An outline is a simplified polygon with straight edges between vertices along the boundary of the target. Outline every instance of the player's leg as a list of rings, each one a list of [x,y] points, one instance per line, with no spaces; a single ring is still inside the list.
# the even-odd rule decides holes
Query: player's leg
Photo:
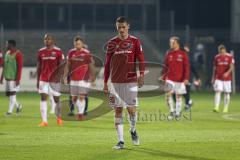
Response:
[[[225,92],[224,95],[224,108],[223,112],[226,113],[228,112],[228,109],[230,101],[230,93]]]
[[[55,111],[55,112],[57,119],[57,124],[60,126],[64,125],[63,124],[61,116],[61,106],[60,99],[60,95],[54,95],[53,97],[56,104]]]
[[[228,112],[229,104],[230,104],[230,100],[231,86],[231,81],[224,81],[224,108],[223,112],[226,113]]]
[[[18,86],[16,86],[16,82],[14,81],[7,81],[6,84],[7,82],[6,87],[6,94],[9,98],[9,109],[7,113],[5,114],[10,115],[11,115],[11,114],[13,111],[15,105],[17,109],[16,110],[17,115],[22,110],[22,106],[17,102],[16,92],[18,91]]]
[[[123,125],[123,117],[122,113],[123,111],[123,107],[122,100],[120,94],[121,94],[123,89],[121,84],[117,83],[111,83],[110,90],[109,98],[109,102],[110,106],[114,108],[114,125],[117,133],[118,139],[118,143],[112,148],[117,149],[123,149],[124,147],[124,142]]]
[[[56,104],[54,100],[53,95],[49,95],[50,103],[51,103],[51,107],[50,114],[54,114],[55,112],[55,110]]]
[[[215,102],[214,110],[212,111],[216,112],[219,112],[219,108],[221,100],[221,91],[215,91],[215,98],[214,102]]]
[[[42,121],[39,125],[41,127],[48,126],[47,115],[47,100],[49,92],[49,85],[48,83],[43,81],[39,81],[39,88],[38,93],[39,93],[41,98],[40,103],[40,110]]]
[[[40,107],[41,116],[42,118],[42,122],[38,125],[41,126],[47,126],[48,125],[47,116],[47,98],[49,96],[45,93],[41,93],[40,96],[41,96]]]
[[[115,113],[114,118],[114,122],[118,137],[118,142],[116,146],[114,146],[114,149],[123,149],[124,147],[124,140],[123,125],[123,117],[122,115],[123,107],[117,107],[117,105],[114,109]]]
[[[190,98],[190,93],[191,89],[190,91],[191,85],[187,84],[189,85],[185,85],[186,87],[186,94],[183,94],[183,96],[185,100],[185,110],[189,110],[192,106],[192,102],[193,103],[191,99]]]
[[[15,104],[13,97],[12,92],[8,92],[7,90],[6,95],[7,96],[9,97],[9,104],[8,113],[7,111],[6,115],[11,115],[13,111]]]
[[[82,117],[83,118],[85,108],[86,104],[86,100],[85,99],[86,95],[81,94],[79,97],[78,101],[79,103],[78,112],[81,118]]]
[[[223,90],[223,81],[217,80],[215,80],[214,85],[213,85],[215,93],[214,104],[215,105],[213,111],[215,112],[219,112],[219,108],[221,100],[221,93]]]
[[[70,111],[68,114],[68,116],[74,116],[74,109],[75,107],[74,106],[75,104],[72,99],[72,98],[71,94],[69,97],[69,101]]]
[[[179,118],[181,116],[182,102],[182,95],[186,94],[186,87],[184,83],[182,82],[174,82],[176,83],[175,86],[174,91],[175,89],[176,97],[176,118]]]
[[[173,112],[175,112],[174,105],[174,99],[173,94],[175,94],[174,91],[174,86],[175,88],[174,82],[167,80],[167,85],[171,85],[171,90],[167,90],[165,96],[165,100],[166,98],[167,105],[169,109],[170,115],[169,113],[168,119],[170,119],[170,120],[174,118],[175,113]]]
[[[88,96],[85,96],[85,101],[86,103],[85,104],[84,115],[87,115],[88,109],[88,100],[89,102]]]
[[[176,118],[179,118],[181,115],[182,101],[182,96],[180,94],[176,94],[176,116],[175,114]]]
[[[172,91],[171,91],[167,93],[166,93],[165,97],[166,99],[167,105],[169,109],[169,114],[168,119],[170,120],[174,118],[175,112],[174,105],[174,101]]]
[[[137,115],[136,106],[129,106],[127,107],[128,115],[128,119],[130,126],[130,130],[132,141],[134,145],[138,145],[140,144],[139,137],[137,133],[136,129]]]

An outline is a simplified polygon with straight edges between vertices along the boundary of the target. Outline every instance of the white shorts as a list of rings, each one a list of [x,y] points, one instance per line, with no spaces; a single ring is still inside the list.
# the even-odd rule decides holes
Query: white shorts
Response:
[[[61,95],[60,90],[60,83],[52,83],[51,81],[51,86],[49,82],[41,81],[39,83],[39,87],[38,92],[41,94],[42,93],[54,96],[59,96]]]
[[[109,105],[113,107],[123,107],[138,106],[138,98],[137,100],[138,88],[137,83],[112,83],[111,85],[109,99]]]
[[[215,80],[214,84],[213,85],[214,91],[218,91],[227,93],[231,93],[231,89],[232,91],[231,86],[231,81],[225,81],[219,80]]]
[[[171,90],[176,94],[181,95],[186,94],[186,87],[184,83],[182,82],[175,82],[170,80],[166,80],[167,83],[170,84],[172,89]]]
[[[16,86],[16,81],[10,80],[6,80],[6,92],[18,92],[20,89],[20,85]]]
[[[70,90],[71,96],[85,95],[88,94],[89,89],[91,85],[91,83],[83,80],[76,81],[72,80],[70,82]]]

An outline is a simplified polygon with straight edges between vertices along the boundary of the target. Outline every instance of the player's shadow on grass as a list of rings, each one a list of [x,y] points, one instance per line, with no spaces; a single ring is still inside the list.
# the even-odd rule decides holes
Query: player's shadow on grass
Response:
[[[0,133],[0,136],[5,135],[7,135],[7,133]]]
[[[199,157],[191,156],[178,154],[170,153],[158,150],[151,149],[145,148],[135,147],[137,148],[131,149],[126,148],[126,150],[138,152],[149,154],[153,156],[156,156],[170,158],[183,159],[190,160],[216,160],[214,159]]]

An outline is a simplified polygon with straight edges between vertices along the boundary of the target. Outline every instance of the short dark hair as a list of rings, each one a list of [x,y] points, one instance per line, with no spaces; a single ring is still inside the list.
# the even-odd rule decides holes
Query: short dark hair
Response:
[[[80,41],[84,42],[84,41],[80,36],[76,36],[75,38],[74,36],[74,40],[75,42],[80,40]]]
[[[44,38],[50,37],[50,38],[54,39],[54,36],[52,34],[48,33],[47,32],[44,36]]]
[[[16,41],[12,39],[8,40],[7,39],[7,43],[13,46],[14,47],[16,47]]]
[[[118,17],[116,20],[116,24],[117,22],[120,23],[125,23],[129,24],[129,22],[127,18],[122,16]]]
[[[219,51],[223,49],[226,49],[226,46],[224,44],[220,44],[218,47],[218,49]]]

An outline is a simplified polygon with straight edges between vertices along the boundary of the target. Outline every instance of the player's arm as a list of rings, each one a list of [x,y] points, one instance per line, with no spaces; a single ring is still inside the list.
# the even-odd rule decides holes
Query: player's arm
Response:
[[[108,93],[108,87],[107,83],[110,75],[110,67],[112,55],[111,51],[110,53],[107,46],[106,58],[105,56],[104,74],[104,89],[103,87],[104,93]]]
[[[37,67],[37,88],[39,88],[39,83],[41,71],[42,66],[40,57],[38,54]]]
[[[164,80],[165,82],[168,70],[167,57],[168,52],[167,54],[166,52],[163,63],[164,64],[162,68],[161,75],[162,76],[158,79],[160,80]]]
[[[234,61],[233,59],[230,65],[228,70],[224,73],[223,77],[225,77],[225,78],[233,71],[234,65]]]
[[[21,75],[22,75],[23,61],[22,53],[21,53],[18,51],[16,55],[17,67],[17,72],[16,85],[18,86],[20,83]]]
[[[139,64],[139,68],[140,76],[138,78],[138,87],[142,87],[144,83],[144,77],[145,67],[144,54],[142,48],[142,46],[139,40],[137,42],[137,49],[136,47],[137,53],[137,57]]]
[[[189,82],[190,74],[190,64],[189,59],[186,53],[183,55],[185,55],[184,58],[184,83],[186,86]]]
[[[195,78],[194,83],[194,84],[198,84],[198,87],[201,83],[201,80],[199,75],[194,64],[190,61],[190,71],[194,78]]]
[[[211,81],[213,85],[214,81],[215,83],[216,70],[216,59],[214,59],[213,66],[212,79]]]
[[[94,82],[96,78],[96,74],[94,73],[96,73],[95,64],[94,60],[92,56],[90,56],[90,60],[88,65],[90,73],[90,79],[91,77],[90,81],[93,82]]]
[[[0,80],[0,84],[3,84],[4,72],[4,61],[2,64],[2,70]]]
[[[62,51],[60,49],[58,56],[58,57],[57,61],[58,59],[57,64],[58,62],[57,75],[58,75],[57,78],[57,82],[60,83],[63,79],[65,77],[63,77],[65,65],[64,66],[64,61],[65,57]],[[64,68],[61,68],[62,67]]]
[[[68,83],[68,79],[70,67],[69,54],[68,54],[66,62],[66,66],[65,64],[64,69],[63,78],[64,84],[67,84]]]

